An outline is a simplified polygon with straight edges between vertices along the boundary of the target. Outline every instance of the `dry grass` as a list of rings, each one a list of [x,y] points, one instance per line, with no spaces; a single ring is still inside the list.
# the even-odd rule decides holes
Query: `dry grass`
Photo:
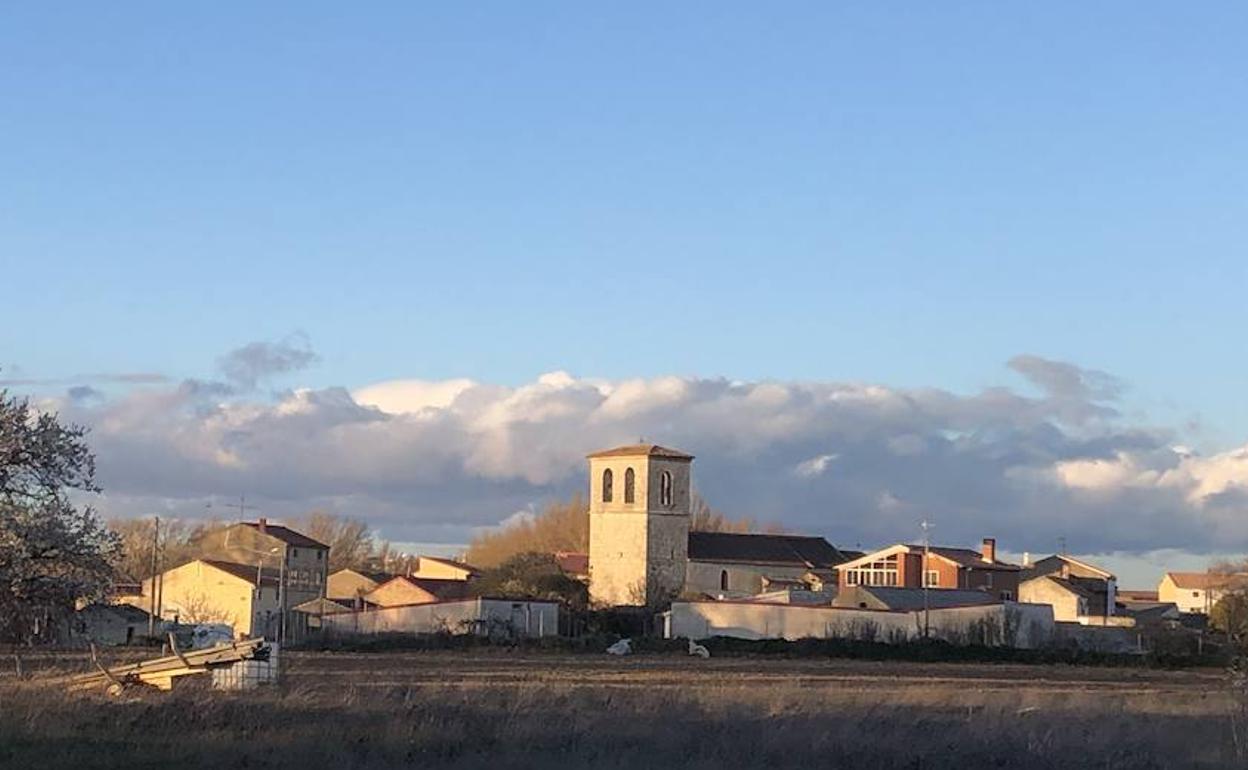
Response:
[[[410,766],[468,768],[600,767],[697,768],[779,767],[912,768],[1232,768],[1228,718],[1231,704],[1216,673],[1105,670],[1052,667],[889,664],[807,660],[713,659],[706,662],[671,656],[640,656],[619,660],[594,656],[510,655],[499,653],[309,654],[289,655],[286,685],[250,694],[220,694],[196,688],[117,701],[69,695],[36,682],[0,684],[0,767],[153,767],[382,768]]]

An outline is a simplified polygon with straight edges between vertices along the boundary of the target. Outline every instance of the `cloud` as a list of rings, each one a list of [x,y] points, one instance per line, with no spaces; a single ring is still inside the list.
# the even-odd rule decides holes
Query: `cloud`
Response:
[[[1014,356],[1007,365],[1021,375],[1044,393],[1054,408],[1062,410],[1062,418],[1074,424],[1082,424],[1093,419],[1117,416],[1117,411],[1103,404],[1119,398],[1125,388],[1122,381],[1103,371],[1082,368],[1070,363],[1052,360],[1033,355]]]
[[[278,342],[253,342],[233,350],[221,357],[217,365],[228,381],[243,389],[253,389],[261,381],[274,376],[304,370],[319,360],[319,356],[312,350],[305,334],[294,334]]]
[[[1033,357],[1018,357],[1009,364],[1040,388],[1035,396],[996,386],[967,396],[943,390],[840,382],[747,382],[693,376],[599,381],[557,371],[515,387],[466,380],[395,380],[357,389],[298,389],[267,397],[226,397],[205,383],[142,389],[60,404],[67,417],[92,426],[106,513],[130,516],[157,510],[202,516],[206,501],[245,493],[269,517],[293,516],[316,506],[367,518],[392,540],[463,543],[476,528],[492,526],[535,501],[565,496],[585,489],[585,453],[643,437],[692,452],[699,493],[730,515],[781,523],[791,530],[825,535],[835,543],[875,545],[918,538],[918,522],[929,518],[948,544],[970,544],[991,535],[1012,552],[1051,550],[1059,537],[1075,552],[1145,552],[1167,547],[1203,551],[1247,548],[1248,448],[1204,457],[1177,446],[1172,431],[1125,422],[1114,406],[1123,386],[1108,375]],[[292,370],[314,359],[273,352],[308,349],[278,345],[241,348],[239,382]]]
[[[827,469],[831,462],[837,458],[837,454],[821,454],[798,463],[793,472],[798,476],[808,478],[822,475]]]

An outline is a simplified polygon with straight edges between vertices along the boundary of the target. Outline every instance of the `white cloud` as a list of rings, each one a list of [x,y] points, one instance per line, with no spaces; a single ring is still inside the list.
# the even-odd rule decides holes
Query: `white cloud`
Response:
[[[395,540],[462,542],[477,527],[490,526],[528,504],[585,489],[585,452],[643,437],[694,453],[697,487],[718,509],[827,536],[837,543],[886,543],[909,538],[921,517],[937,521],[943,542],[969,544],[991,535],[1013,551],[1050,549],[1058,537],[1082,537],[1088,550],[1138,552],[1170,547],[1197,551],[1248,547],[1243,491],[1248,485],[1248,449],[1202,457],[1175,450],[1171,433],[1125,422],[1111,405],[1121,386],[1111,378],[1054,361],[1015,362],[1041,389],[1035,397],[996,387],[972,395],[844,382],[748,382],[692,377],[592,381],[556,371],[514,388],[467,380],[393,380],[351,391],[339,388],[293,390],[272,399],[242,398],[197,382],[59,402],[65,416],[92,426],[106,512],[123,516],[168,509],[201,516],[205,499],[245,493],[273,517],[320,507],[369,518]]]
[[[822,454],[803,461],[796,466],[794,470],[795,474],[801,477],[808,478],[821,475],[826,471],[831,462],[837,458],[837,454]]]
[[[353,391],[351,396],[361,405],[373,406],[389,414],[415,414],[427,409],[437,410],[449,408],[461,394],[474,387],[476,383],[469,379],[457,379],[438,381],[409,379],[383,382]]]

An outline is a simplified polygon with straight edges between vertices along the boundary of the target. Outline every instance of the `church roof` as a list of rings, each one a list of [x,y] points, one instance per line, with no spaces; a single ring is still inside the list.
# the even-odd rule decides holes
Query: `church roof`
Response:
[[[688,558],[693,561],[722,562],[735,562],[774,565],[790,565],[813,569],[833,567],[845,561],[845,557],[825,539],[820,537],[712,532],[690,532],[688,540]]]
[[[625,456],[648,456],[679,460],[693,460],[695,456],[674,449],[654,444],[643,444],[625,445],[588,454],[586,458],[595,458]]]

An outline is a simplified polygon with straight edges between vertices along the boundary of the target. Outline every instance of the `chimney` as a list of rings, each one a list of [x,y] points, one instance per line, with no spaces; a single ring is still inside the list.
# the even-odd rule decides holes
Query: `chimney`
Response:
[[[1022,559],[1022,566],[1025,568],[1030,566],[1030,556],[1029,552],[1024,552]]]
[[[257,526],[259,533],[264,534],[266,533],[267,523],[267,518],[259,518]]]
[[[995,563],[995,549],[996,545],[995,538],[984,538],[982,542],[981,555],[983,560],[988,563]]]

